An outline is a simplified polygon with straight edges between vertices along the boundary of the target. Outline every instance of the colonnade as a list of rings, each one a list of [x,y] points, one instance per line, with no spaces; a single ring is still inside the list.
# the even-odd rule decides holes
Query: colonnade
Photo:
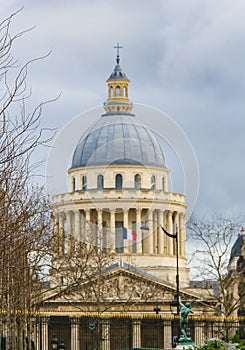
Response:
[[[95,243],[102,248],[110,248],[117,251],[118,245],[117,239],[122,233],[122,227],[131,229],[136,232],[135,249],[130,253],[145,254],[176,255],[175,241],[163,233],[162,226],[171,234],[178,232],[179,246],[179,256],[186,257],[186,252],[185,243],[186,239],[185,222],[185,213],[176,211],[156,209],[139,209],[141,208],[127,210],[117,209],[106,210],[94,209],[86,209],[58,211],[54,212],[54,224],[53,222],[54,234],[58,237],[62,252],[69,251],[69,237],[73,237],[86,243]],[[142,222],[146,221],[150,231],[145,232],[141,230]],[[129,241],[127,245],[123,246],[120,253],[128,253]],[[122,236],[121,241],[123,242]]]
[[[50,327],[49,322],[50,318],[46,316],[45,317],[41,317],[38,323],[36,323],[35,331],[33,337],[34,344],[36,345],[35,350],[46,350],[51,349],[51,339],[54,332]],[[84,348],[83,338],[80,329],[80,317],[70,317],[70,324],[65,325],[62,327],[70,327],[70,339],[65,339],[66,346],[68,345],[70,350],[79,350]],[[111,342],[111,334],[110,330],[111,324],[110,319],[101,319],[100,322],[101,329],[100,350],[110,350]],[[132,319],[132,348],[140,348],[142,345],[142,323],[141,319]],[[171,320],[164,320],[162,330],[164,337],[164,348],[170,348],[169,340],[172,335],[172,329]]]

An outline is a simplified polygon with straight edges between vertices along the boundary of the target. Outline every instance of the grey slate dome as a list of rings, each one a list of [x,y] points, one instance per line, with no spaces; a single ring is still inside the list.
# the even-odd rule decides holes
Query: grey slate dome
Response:
[[[88,166],[107,165],[133,165],[154,166],[166,169],[164,155],[161,146],[151,131],[143,124],[131,114],[120,112],[103,114],[97,123],[91,126],[80,140],[74,152],[71,169]]]

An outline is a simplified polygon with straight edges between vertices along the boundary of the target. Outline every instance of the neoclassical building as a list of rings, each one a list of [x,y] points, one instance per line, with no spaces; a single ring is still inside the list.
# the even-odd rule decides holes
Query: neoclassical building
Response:
[[[84,247],[96,247],[95,251],[105,252],[113,258],[113,262],[99,271],[97,267],[91,263],[91,275],[81,275],[75,293],[62,295],[64,281],[70,277],[71,272],[63,266],[62,273],[57,278],[55,267],[51,272],[51,288],[44,299],[41,308],[42,316],[37,328],[37,350],[48,349],[53,333],[65,340],[71,350],[86,349],[93,345],[88,345],[89,324],[85,317],[87,311],[94,313],[99,309],[91,289],[96,285],[96,281],[104,275],[103,283],[100,287],[104,292],[104,301],[108,307],[104,309],[103,314],[115,313],[122,315],[127,304],[127,311],[136,317],[127,327],[129,343],[123,347],[152,347],[145,325],[139,319],[139,315],[150,314],[161,311],[163,315],[171,316],[170,304],[176,293],[176,240],[164,234],[162,227],[170,234],[178,234],[178,252],[180,292],[185,299],[193,302],[193,306],[198,308],[198,313],[203,313],[205,308],[201,303],[202,297],[189,288],[189,270],[187,266],[186,247],[186,206],[184,194],[169,192],[168,179],[169,171],[166,167],[163,148],[156,135],[133,114],[133,106],[129,98],[129,80],[122,70],[118,53],[114,70],[107,80],[107,99],[104,105],[105,112],[85,133],[78,142],[73,154],[71,166],[68,171],[70,182],[69,192],[53,196],[53,230],[57,245],[54,255],[62,258],[67,255],[72,258],[75,253],[72,237]],[[107,350],[122,347],[115,342],[121,331],[116,331],[116,321],[106,320],[101,325],[101,335],[106,334],[101,349]],[[159,326],[162,347],[169,347],[169,340],[173,334],[170,321],[163,324],[160,319]],[[142,223],[148,224],[148,230],[142,230]]]
[[[101,248],[110,248],[118,256],[118,260],[133,264],[139,268],[165,280],[175,282],[176,268],[176,253],[175,240],[163,234],[160,224],[170,233],[178,232],[179,244],[179,266],[180,282],[182,286],[188,286],[189,281],[186,254],[186,238],[185,225],[186,205],[184,195],[168,191],[168,177],[169,171],[166,166],[162,147],[152,131],[143,124],[132,112],[133,106],[129,99],[129,80],[122,70],[117,55],[117,61],[114,69],[107,81],[108,97],[104,104],[105,114],[101,115],[98,121],[88,129],[78,143],[74,152],[71,166],[68,171],[70,179],[70,192],[54,196],[53,202],[54,214],[55,219],[54,226],[61,235],[60,239],[63,243],[63,251],[69,250],[68,237],[72,235],[85,242],[88,238],[88,225],[93,222],[98,233],[93,242]],[[133,240],[124,239],[125,228],[129,234],[134,233]],[[149,231],[143,232],[140,225],[147,220]]]

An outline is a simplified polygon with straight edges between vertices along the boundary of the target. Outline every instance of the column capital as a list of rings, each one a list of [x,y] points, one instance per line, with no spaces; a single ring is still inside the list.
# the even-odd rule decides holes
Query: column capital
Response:
[[[71,316],[70,318],[69,316],[71,323],[71,325],[79,325],[80,323],[80,317],[78,316]]]
[[[50,318],[50,316],[41,316],[40,319],[42,324],[47,324],[45,325],[49,324]]]

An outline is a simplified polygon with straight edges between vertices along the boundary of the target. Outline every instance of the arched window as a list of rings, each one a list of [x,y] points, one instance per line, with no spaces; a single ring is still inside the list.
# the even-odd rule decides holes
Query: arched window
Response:
[[[140,189],[141,187],[141,176],[138,174],[136,174],[134,178],[134,185],[135,189]]]
[[[76,189],[76,180],[74,176],[72,179],[72,191],[74,192]]]
[[[117,174],[115,180],[115,185],[116,189],[122,189],[122,175],[121,174]]]
[[[156,189],[156,179],[155,175],[152,175],[151,178],[151,189],[154,190]]]
[[[87,178],[88,177],[84,176],[82,178],[82,190],[87,190]]]
[[[127,97],[127,87],[124,86],[123,91],[124,98],[125,97]]]
[[[97,178],[97,188],[99,189],[103,189],[104,187],[104,179],[103,175],[99,174]]]
[[[109,91],[111,91],[109,93],[110,97],[113,97],[113,87],[111,86]]]
[[[165,179],[166,178],[162,177],[162,190],[165,191]]]
[[[120,96],[120,86],[117,86],[116,89],[116,96]]]

